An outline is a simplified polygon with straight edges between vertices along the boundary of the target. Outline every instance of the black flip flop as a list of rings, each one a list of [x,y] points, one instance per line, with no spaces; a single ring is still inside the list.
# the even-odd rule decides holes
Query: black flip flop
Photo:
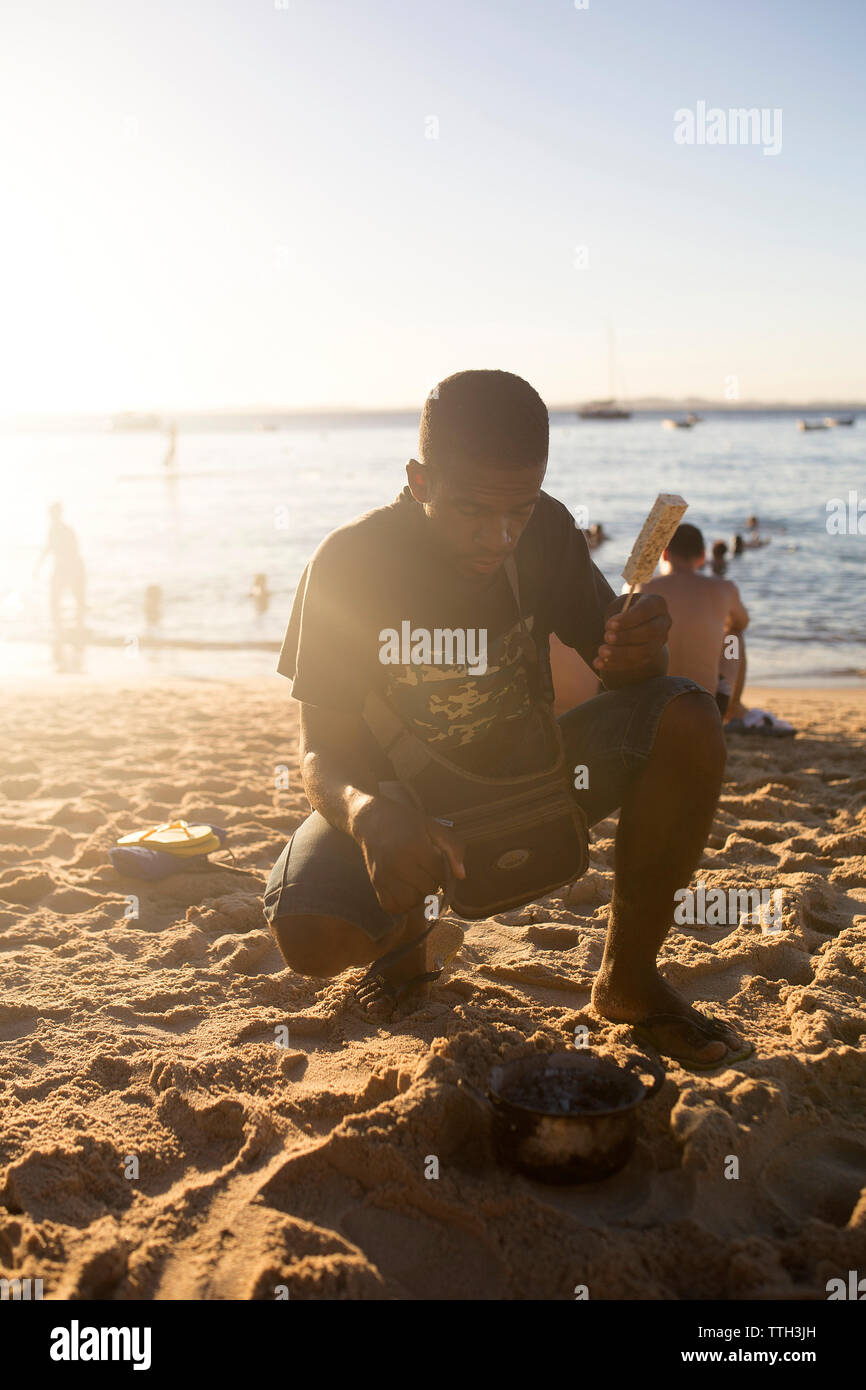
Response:
[[[374,961],[352,992],[358,1004],[366,1011],[376,1004],[390,1004],[392,1009],[418,985],[438,980],[443,969],[422,973],[398,984],[389,980],[385,971],[416,948],[431,932],[436,924],[435,918],[424,931],[409,941],[393,949]]]
[[[765,711],[757,710],[753,712],[760,715],[760,719],[749,724],[742,718],[733,718],[723,725],[724,732],[745,736],[757,736],[781,739],[795,737],[798,731],[784,721],[780,721],[773,715]]]
[[[658,1013],[647,1016],[631,1026],[635,1038],[646,1045],[653,1047],[662,1055],[679,1063],[684,1069],[699,1072],[711,1071],[746,1059],[754,1053],[754,1045],[744,1041],[742,1048],[735,1052],[726,1041],[724,1022],[711,1015],[702,1015],[702,1022],[680,1015]],[[661,1048],[652,1035],[652,1029],[658,1025],[673,1025],[682,1027],[685,1023],[708,1041],[722,1041],[728,1049],[728,1053],[717,1060],[703,1063],[687,1057],[680,1056],[666,1048]]]

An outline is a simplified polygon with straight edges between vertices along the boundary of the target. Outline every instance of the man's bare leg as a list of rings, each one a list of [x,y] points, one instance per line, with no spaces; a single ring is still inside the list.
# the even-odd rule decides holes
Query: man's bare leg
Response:
[[[366,965],[421,933],[428,924],[423,917],[423,906],[408,913],[389,934],[374,942],[361,928],[348,920],[324,915],[308,914],[279,917],[270,923],[270,929],[282,956],[288,966],[299,974],[329,979],[350,967]],[[428,938],[387,970],[390,983],[398,985],[426,971]]]
[[[741,718],[748,712],[743,705],[741,699],[746,677],[746,658],[745,643],[743,635],[737,633],[739,654],[736,658],[729,658],[723,665],[730,669],[723,670],[731,686],[731,694],[725,717],[725,723],[734,718]]]
[[[660,974],[655,960],[672,923],[675,891],[687,885],[698,863],[713,820],[725,764],[725,750],[718,710],[711,697],[691,691],[672,700],[664,711],[651,756],[631,786],[620,813],[616,844],[616,874],[605,952],[591,998],[597,1012],[611,1021],[635,1022],[655,1013],[678,1015],[684,1020],[707,1018],[695,1011]],[[728,1048],[720,1041],[701,1040],[690,1027],[673,1024],[659,1031],[660,1039],[679,1055],[703,1064],[723,1059]],[[741,1046],[741,1038],[727,1029],[730,1050]]]
[[[64,590],[64,586],[61,576],[55,571],[51,577],[50,598],[50,606],[52,625],[55,636],[60,637],[63,625],[62,603]]]

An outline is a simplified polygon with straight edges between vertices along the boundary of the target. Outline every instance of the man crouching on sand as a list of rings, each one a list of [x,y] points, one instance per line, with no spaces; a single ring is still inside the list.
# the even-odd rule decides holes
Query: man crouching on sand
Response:
[[[265,915],[287,965],[301,974],[326,977],[377,959],[380,983],[395,1002],[427,979],[423,902],[444,883],[444,855],[457,878],[465,877],[459,841],[441,823],[381,795],[378,785],[396,776],[362,717],[368,691],[379,690],[410,730],[461,766],[484,776],[516,776],[544,766],[543,744],[505,560],[515,555],[522,615],[543,657],[553,632],[598,672],[605,690],[559,719],[570,767],[587,766],[589,786],[575,794],[591,826],[620,808],[614,888],[604,956],[592,993],[593,1008],[605,1019],[642,1024],[641,1033],[666,1054],[696,1068],[737,1060],[751,1050],[729,1027],[692,1008],[660,975],[655,960],[672,921],[675,890],[688,884],[710,830],[726,759],[715,699],[689,679],[666,676],[669,620],[665,603],[657,594],[637,597],[627,612],[589,556],[586,540],[566,507],[542,490],[550,441],[547,410],[537,393],[521,378],[502,371],[464,371],[439,383],[422,412],[418,457],[407,464],[408,485],[395,500],[336,530],[321,543],[300,580],[278,667],[300,703],[300,756],[304,786],[313,811],[295,832],[274,867],[265,896]],[[420,663],[398,647],[383,661],[381,633],[403,631],[458,629],[486,634],[485,660],[476,666]]]

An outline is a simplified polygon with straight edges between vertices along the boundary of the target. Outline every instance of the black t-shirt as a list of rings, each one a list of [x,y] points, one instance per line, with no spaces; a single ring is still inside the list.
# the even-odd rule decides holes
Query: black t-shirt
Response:
[[[502,568],[488,582],[468,580],[447,565],[433,547],[424,510],[406,487],[393,503],[370,512],[325,537],[300,579],[277,670],[293,681],[293,696],[299,701],[361,716],[368,690],[377,688],[413,732],[449,759],[475,771],[495,775],[521,772],[538,765],[540,726],[531,698],[533,677],[521,633],[516,599]],[[585,538],[566,507],[543,491],[515,550],[522,617],[546,663],[551,631],[591,663],[603,637],[605,609],[616,595],[592,561]],[[394,775],[367,735],[364,748],[380,780]]]

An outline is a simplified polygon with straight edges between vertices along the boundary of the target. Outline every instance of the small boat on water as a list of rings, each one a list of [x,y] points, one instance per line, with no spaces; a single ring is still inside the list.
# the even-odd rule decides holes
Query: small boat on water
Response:
[[[112,417],[111,428],[116,431],[153,431],[162,429],[162,422],[157,415],[128,411],[117,414]]]
[[[690,413],[685,416],[687,422],[692,425],[703,422],[703,417],[697,414]]]
[[[623,420],[630,419],[632,412],[619,405],[614,399],[588,402],[577,410],[578,417],[582,419],[611,420]]]
[[[608,371],[610,396],[606,399],[595,400],[587,402],[578,408],[576,413],[579,419],[614,421],[631,419],[632,412],[616,399],[617,391],[616,348],[613,327],[608,326]]]
[[[663,428],[672,429],[692,428],[694,423],[693,419],[686,417],[681,419],[669,418],[663,419],[661,423]]]
[[[856,416],[852,415],[847,416],[831,417],[825,417],[824,422],[827,427],[849,427],[854,425]]]
[[[810,421],[802,419],[798,421],[798,428],[802,431],[826,430],[830,427],[824,420],[818,421]]]

